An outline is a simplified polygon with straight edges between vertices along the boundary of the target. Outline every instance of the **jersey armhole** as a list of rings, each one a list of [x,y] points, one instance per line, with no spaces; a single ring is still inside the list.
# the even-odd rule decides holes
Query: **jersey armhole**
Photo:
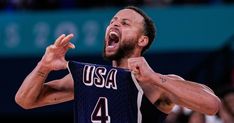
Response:
[[[138,120],[137,118],[137,123],[142,123],[142,119],[141,106],[144,92],[143,91],[136,79],[133,73],[131,71],[131,77],[133,81],[135,86],[136,86],[137,90],[138,90],[137,103],[138,115],[137,113],[138,117],[137,115]]]

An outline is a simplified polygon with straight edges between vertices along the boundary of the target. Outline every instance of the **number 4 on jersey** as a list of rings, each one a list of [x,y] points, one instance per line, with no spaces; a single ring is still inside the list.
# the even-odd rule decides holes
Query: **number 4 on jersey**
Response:
[[[94,123],[110,123],[110,117],[108,113],[108,103],[107,98],[103,97],[100,97],[98,100],[94,109],[91,116],[91,121]]]

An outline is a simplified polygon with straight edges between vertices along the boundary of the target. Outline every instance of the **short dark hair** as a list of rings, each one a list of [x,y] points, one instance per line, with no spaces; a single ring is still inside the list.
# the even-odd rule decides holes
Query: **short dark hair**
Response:
[[[144,47],[141,54],[142,54],[149,48],[153,41],[156,36],[156,27],[153,21],[152,20],[144,11],[137,7],[133,6],[128,6],[123,9],[129,9],[133,10],[141,15],[144,19],[144,33],[147,37],[148,35],[149,40],[148,44]]]

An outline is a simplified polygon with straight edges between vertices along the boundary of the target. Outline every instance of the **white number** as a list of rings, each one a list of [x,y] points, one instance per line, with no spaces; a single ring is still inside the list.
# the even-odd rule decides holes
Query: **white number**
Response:
[[[18,46],[20,42],[20,36],[19,38],[18,28],[19,28],[17,24],[16,23],[12,23],[8,25],[7,26],[5,30],[6,36],[6,42],[5,42],[7,47],[9,48],[13,48]]]
[[[36,38],[35,40],[36,46],[40,48],[44,48],[47,44],[48,37],[49,35],[49,30],[50,32],[49,27],[49,25],[48,24],[43,22],[40,22],[36,24],[34,28],[34,33],[36,34]]]
[[[85,35],[84,39],[84,43],[88,46],[93,46],[95,45],[95,41],[96,41],[99,30],[98,23],[95,21],[87,21],[84,25],[83,27],[84,37]]]
[[[108,113],[108,103],[107,98],[103,97],[100,97],[98,100],[94,109],[91,116],[91,121],[94,123],[110,123],[110,117]]]

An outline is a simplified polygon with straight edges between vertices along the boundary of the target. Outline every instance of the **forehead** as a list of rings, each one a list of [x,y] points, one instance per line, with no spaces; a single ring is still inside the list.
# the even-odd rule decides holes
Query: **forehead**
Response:
[[[144,18],[138,13],[136,11],[129,9],[123,9],[119,11],[118,11],[114,17],[117,17],[119,19],[127,19],[133,22],[140,23],[142,23]]]

